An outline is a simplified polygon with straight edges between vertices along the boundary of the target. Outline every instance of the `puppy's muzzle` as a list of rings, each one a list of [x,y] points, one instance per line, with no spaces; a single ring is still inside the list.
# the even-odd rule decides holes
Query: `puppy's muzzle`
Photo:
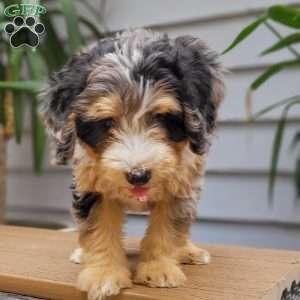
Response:
[[[147,169],[143,168],[134,168],[136,169],[132,169],[130,172],[126,173],[126,177],[128,182],[133,185],[136,186],[141,186],[147,184],[151,178],[151,171]]]

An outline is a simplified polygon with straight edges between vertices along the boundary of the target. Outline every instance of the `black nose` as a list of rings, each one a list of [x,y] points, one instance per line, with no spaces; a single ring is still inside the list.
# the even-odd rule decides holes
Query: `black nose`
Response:
[[[146,169],[133,169],[133,170],[127,173],[126,176],[127,179],[130,184],[135,185],[143,185],[147,183],[150,180],[151,176],[151,171]]]

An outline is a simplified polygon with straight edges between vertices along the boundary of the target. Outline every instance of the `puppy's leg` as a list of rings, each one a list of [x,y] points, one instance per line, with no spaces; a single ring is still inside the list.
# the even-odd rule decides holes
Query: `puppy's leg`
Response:
[[[187,264],[206,264],[210,263],[211,259],[209,252],[204,249],[200,248],[192,243],[188,238],[185,245],[180,249],[179,249],[177,258],[180,263]]]
[[[165,202],[158,202],[152,210],[150,217],[150,223],[146,233],[146,235],[141,244],[141,260],[137,268],[135,278],[135,282],[147,285],[153,287],[176,287],[182,285],[186,279],[186,278],[179,266],[177,258],[177,249],[185,246],[189,224],[187,223],[181,225],[179,229],[172,218],[170,208],[172,204]]]
[[[192,223],[196,216],[196,205],[199,194],[196,197],[186,198],[183,200],[179,199],[175,199],[172,204],[170,208],[170,215],[173,224],[177,230],[181,235],[182,240],[182,244],[176,249],[176,257],[178,262],[186,264],[208,264],[210,261],[210,254],[205,250],[200,248],[192,243],[189,238],[189,230]]]
[[[83,254],[82,258],[83,268],[79,275],[78,282],[79,290],[88,291],[88,300],[100,300],[108,296],[115,295],[119,293],[121,289],[131,286],[130,274],[125,253],[123,249],[121,241],[123,214],[121,206],[113,199],[107,199],[95,205],[91,212],[85,224],[81,226],[79,242],[83,250]]]

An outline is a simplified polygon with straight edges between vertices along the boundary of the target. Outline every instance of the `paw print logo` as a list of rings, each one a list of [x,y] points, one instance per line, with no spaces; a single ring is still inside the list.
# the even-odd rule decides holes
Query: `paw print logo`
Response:
[[[13,22],[6,24],[4,31],[8,34],[10,38],[10,42],[11,46],[16,48],[25,45],[32,47],[37,47],[39,43],[39,37],[44,33],[45,29],[44,25],[41,23],[37,23],[34,17],[30,16],[25,18],[18,16],[14,18]]]

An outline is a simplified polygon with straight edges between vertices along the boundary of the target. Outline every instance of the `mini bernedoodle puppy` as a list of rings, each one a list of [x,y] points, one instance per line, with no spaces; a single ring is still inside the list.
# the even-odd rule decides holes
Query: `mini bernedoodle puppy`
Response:
[[[154,287],[176,287],[182,285],[186,278],[180,267],[179,263],[206,264],[210,259],[209,253],[193,245],[188,237],[190,227],[196,213],[196,205],[202,186],[206,159],[216,121],[217,109],[224,96],[223,72],[216,55],[201,40],[186,35],[173,39],[164,34],[148,30],[138,29],[122,33],[115,37],[101,40],[73,58],[58,72],[52,75],[44,92],[45,101],[43,109],[43,116],[56,145],[56,162],[63,165],[72,159],[73,169],[73,207],[79,226],[79,242],[81,249],[75,252],[75,256],[80,254],[83,267],[78,279],[78,288],[88,292],[89,299],[102,299],[107,296],[118,294],[122,288],[130,288],[132,278],[134,282]],[[122,244],[122,225],[126,211],[149,211],[149,225],[141,245],[140,260],[132,277]]]

